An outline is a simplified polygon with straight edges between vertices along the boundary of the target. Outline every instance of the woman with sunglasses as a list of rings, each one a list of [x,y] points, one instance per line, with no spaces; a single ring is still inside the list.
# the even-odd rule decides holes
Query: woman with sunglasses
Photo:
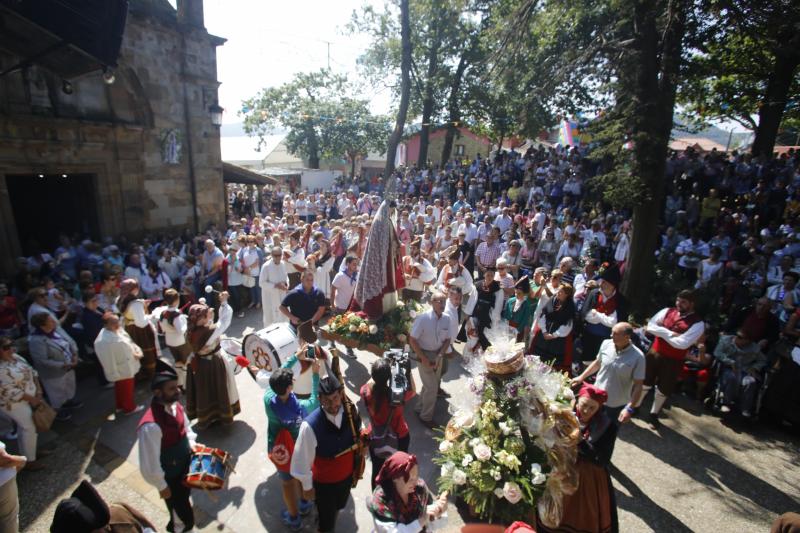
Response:
[[[0,337],[0,408],[2,412],[16,423],[20,451],[27,459],[26,470],[39,470],[45,467],[40,461],[36,461],[37,455],[37,432],[33,419],[33,410],[40,404],[43,395],[37,372],[22,357],[15,353],[14,346],[9,337]]]

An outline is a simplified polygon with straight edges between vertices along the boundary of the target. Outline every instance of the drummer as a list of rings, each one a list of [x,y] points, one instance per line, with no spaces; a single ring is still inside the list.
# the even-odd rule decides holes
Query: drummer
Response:
[[[324,294],[314,285],[315,273],[309,269],[303,272],[300,285],[288,292],[281,303],[280,312],[287,317],[292,325],[297,331],[298,337],[308,342],[313,342],[317,340],[313,327],[324,314],[326,310]]]
[[[193,448],[197,448],[196,435],[191,429],[180,402],[180,391],[175,370],[159,359],[156,365],[156,373],[152,382],[153,397],[150,408],[146,412],[138,424],[139,463],[143,478],[157,489],[161,498],[165,501],[170,517],[166,530],[177,533],[190,532],[194,526],[194,518],[190,498],[190,489],[184,486],[183,482],[189,470]]]

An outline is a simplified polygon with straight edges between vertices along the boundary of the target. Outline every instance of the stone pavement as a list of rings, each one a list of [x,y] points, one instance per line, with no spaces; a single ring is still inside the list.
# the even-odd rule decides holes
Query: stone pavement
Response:
[[[800,462],[798,439],[778,430],[727,425],[701,411],[695,402],[678,397],[659,433],[651,430],[639,419],[621,430],[613,461],[612,476],[617,493],[621,531],[765,531],[778,513],[800,510],[800,487],[797,483],[797,466]],[[124,501],[143,511],[162,532],[168,518],[158,494],[139,474],[135,430],[139,416],[113,418],[113,390],[99,388],[91,377],[80,381],[78,395],[86,404],[69,423],[58,423],[42,439],[43,445],[56,451],[44,460],[48,469],[19,476],[22,531],[47,532],[58,500],[67,496],[82,478],[89,478],[108,501]],[[228,490],[207,494],[195,490],[193,494],[198,531],[245,532],[286,530],[279,520],[282,503],[279,481],[266,455],[266,419],[263,408],[263,391],[245,372],[236,376],[243,410],[230,428],[215,427],[199,434],[198,441],[227,450],[238,458],[235,472],[231,474]],[[371,531],[372,522],[364,503],[370,492],[368,463],[365,477],[353,491],[351,501],[340,516],[338,532]],[[412,410],[415,399],[406,411],[412,437],[410,450],[419,456],[422,475],[433,487],[438,470],[430,463],[436,447],[432,432],[421,426]],[[372,354],[358,351],[358,360],[341,359],[348,395],[355,400],[359,388],[368,378]],[[450,404],[461,401],[467,375],[458,364],[451,364],[442,386],[453,395]],[[235,319],[228,335],[238,338],[245,327],[260,328],[261,312],[250,311],[244,319]],[[458,531],[462,521],[452,506],[446,531]],[[149,402],[148,388],[141,384],[137,391],[139,403]],[[443,423],[447,417],[447,404],[441,399],[436,418]],[[303,531],[315,531],[312,514]]]

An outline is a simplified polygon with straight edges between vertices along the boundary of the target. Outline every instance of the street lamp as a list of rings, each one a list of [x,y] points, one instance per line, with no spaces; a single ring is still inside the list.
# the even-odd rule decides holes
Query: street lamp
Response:
[[[222,116],[225,109],[215,103],[209,107],[209,111],[211,116],[211,121],[213,125],[218,127],[222,125]]]

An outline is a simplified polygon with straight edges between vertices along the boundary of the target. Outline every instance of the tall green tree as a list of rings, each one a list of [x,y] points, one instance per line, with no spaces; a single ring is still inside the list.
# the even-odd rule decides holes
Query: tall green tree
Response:
[[[559,110],[604,110],[595,134],[602,145],[594,157],[604,157],[609,171],[597,181],[608,200],[633,210],[633,231],[630,255],[622,290],[631,299],[634,315],[643,316],[651,303],[641,295],[649,294],[658,234],[657,226],[664,192],[664,174],[679,75],[685,60],[687,39],[695,25],[697,7],[693,0],[575,0],[571,2],[520,0],[506,3],[510,18],[499,27],[500,43],[497,61],[504,63],[506,73],[525,64],[536,66],[519,79],[527,95],[522,99],[524,111],[522,130],[531,132],[536,127],[537,108],[551,114]],[[622,148],[630,141],[631,150]]]
[[[754,155],[771,155],[781,124],[785,121],[800,119],[800,3],[794,0],[707,0],[704,4],[705,17],[702,40],[697,41],[679,92],[680,101],[687,107],[688,115],[696,117],[701,121],[718,120],[733,120],[755,133],[752,151]]]
[[[389,118],[371,115],[367,100],[352,98],[354,90],[343,76],[336,75],[327,70],[317,72],[297,74],[291,82],[278,87],[266,88],[253,97],[244,101],[241,114],[244,118],[245,131],[252,136],[259,136],[259,148],[263,144],[265,136],[278,127],[287,129],[288,133],[285,140],[288,151],[307,159],[310,168],[319,168],[321,159],[340,159],[346,157],[352,161],[351,175],[358,156],[366,156],[370,151],[385,152],[385,140],[389,133]]]
[[[400,100],[394,128],[388,140],[387,157],[384,173],[384,184],[388,185],[395,167],[396,152],[405,126],[410,101],[411,83],[410,73],[413,52],[410,31],[410,17],[409,0],[401,0],[400,7],[401,36],[400,45],[401,64],[400,69]]]

